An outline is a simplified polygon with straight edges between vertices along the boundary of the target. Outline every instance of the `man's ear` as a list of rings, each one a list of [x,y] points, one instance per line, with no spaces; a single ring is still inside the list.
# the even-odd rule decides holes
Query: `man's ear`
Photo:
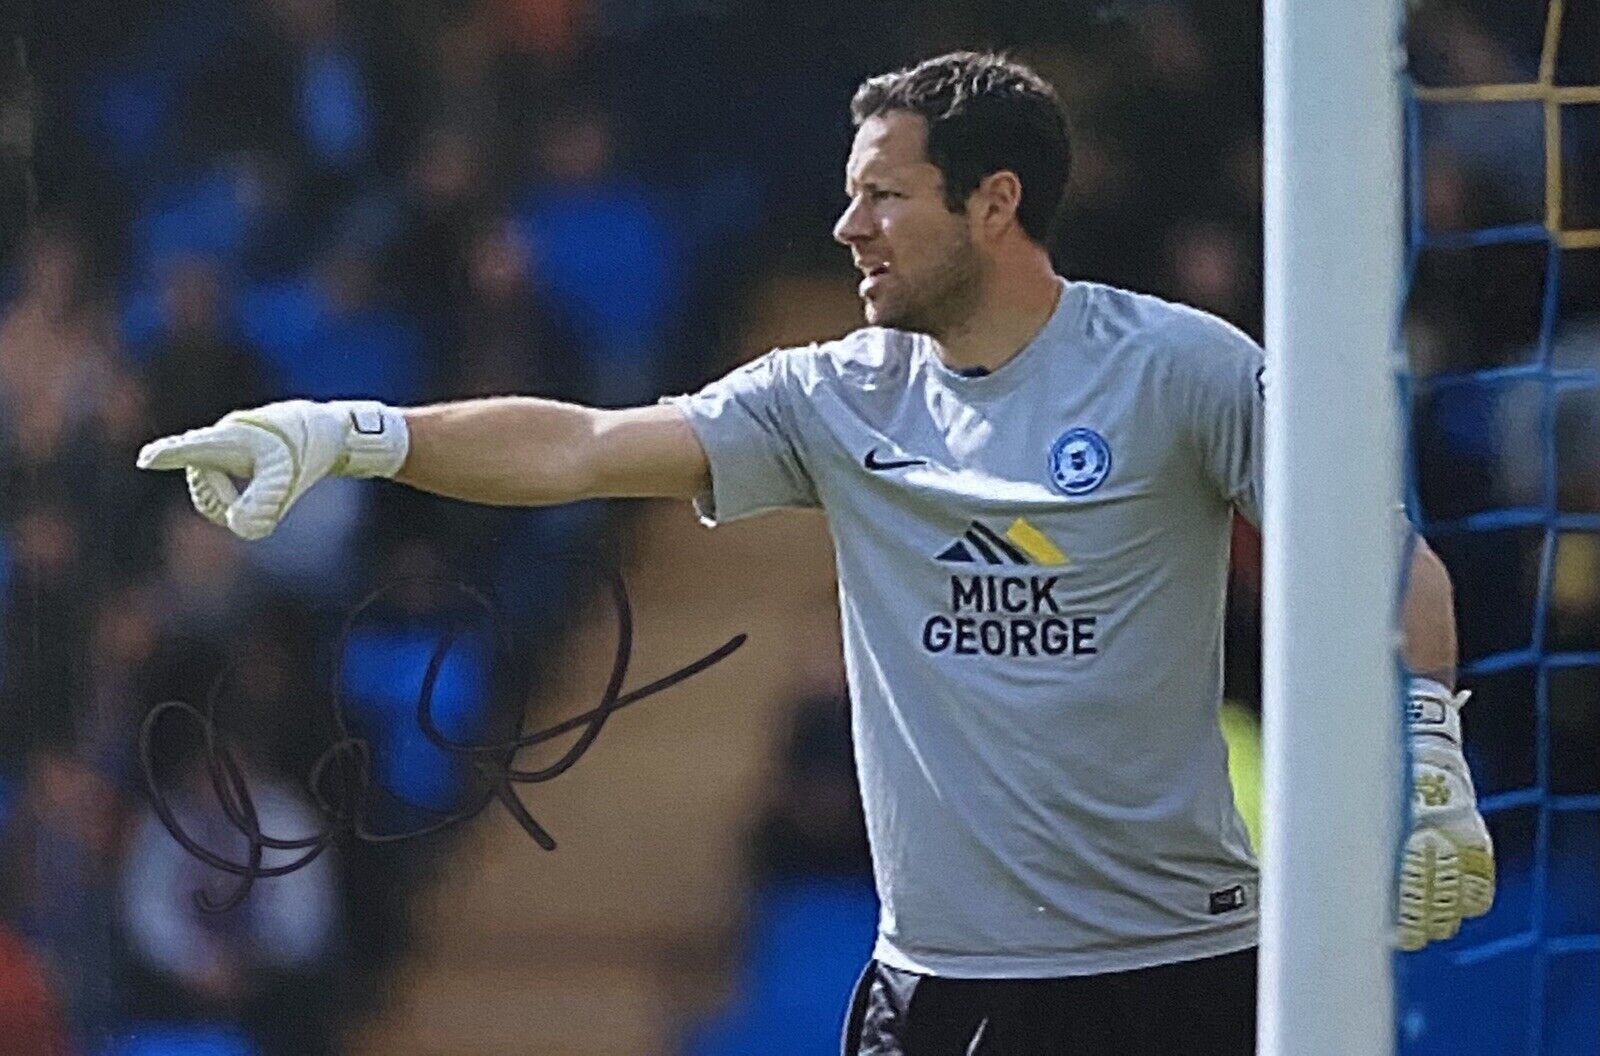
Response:
[[[996,237],[1017,221],[1017,213],[1020,207],[1023,190],[1020,180],[1015,173],[1009,170],[1000,170],[983,178],[973,192],[968,204],[969,214],[975,216],[986,234]]]

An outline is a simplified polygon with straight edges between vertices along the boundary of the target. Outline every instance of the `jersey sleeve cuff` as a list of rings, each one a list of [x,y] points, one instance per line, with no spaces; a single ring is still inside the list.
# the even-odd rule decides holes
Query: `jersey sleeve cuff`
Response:
[[[715,527],[725,519],[718,516],[717,485],[722,476],[719,456],[714,437],[708,436],[710,419],[696,407],[696,395],[661,396],[659,403],[676,407],[685,417],[705,452],[710,468],[710,484],[690,501],[700,522],[707,527]]]

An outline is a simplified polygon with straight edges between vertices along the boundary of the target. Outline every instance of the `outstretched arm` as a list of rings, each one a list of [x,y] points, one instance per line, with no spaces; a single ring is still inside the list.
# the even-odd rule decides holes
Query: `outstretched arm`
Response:
[[[409,409],[392,408],[372,401],[287,401],[230,413],[214,425],[155,440],[139,452],[140,469],[184,469],[193,503],[201,515],[247,539],[259,539],[271,533],[301,495],[324,476],[391,477],[416,488],[459,499],[494,505],[546,505],[600,497],[695,497],[709,485],[708,458],[682,411],[667,405],[607,411],[531,397],[498,397]]]
[[[694,498],[710,484],[707,458],[682,412],[668,404],[606,411],[531,397],[502,397],[450,403],[402,411],[410,434],[410,451],[395,479],[418,489],[469,501],[499,505],[546,505],[600,497],[641,497]]]

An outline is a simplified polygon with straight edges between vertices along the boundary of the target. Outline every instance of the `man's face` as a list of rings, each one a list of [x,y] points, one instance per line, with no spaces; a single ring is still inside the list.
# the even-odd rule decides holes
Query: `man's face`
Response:
[[[937,338],[964,320],[975,307],[979,289],[979,262],[965,214],[953,213],[946,206],[942,173],[926,157],[926,123],[920,116],[904,111],[892,111],[865,120],[856,133],[846,170],[846,192],[850,202],[833,229],[835,239],[850,248],[855,265],[864,277],[859,289],[869,324],[933,334]]]

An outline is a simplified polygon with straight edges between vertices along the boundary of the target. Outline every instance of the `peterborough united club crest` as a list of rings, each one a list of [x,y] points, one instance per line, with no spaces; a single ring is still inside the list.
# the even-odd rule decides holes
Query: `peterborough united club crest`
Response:
[[[1111,449],[1105,439],[1093,429],[1078,426],[1065,432],[1051,445],[1048,467],[1050,482],[1057,491],[1067,496],[1080,496],[1093,491],[1103,483],[1110,471],[1112,463]]]

